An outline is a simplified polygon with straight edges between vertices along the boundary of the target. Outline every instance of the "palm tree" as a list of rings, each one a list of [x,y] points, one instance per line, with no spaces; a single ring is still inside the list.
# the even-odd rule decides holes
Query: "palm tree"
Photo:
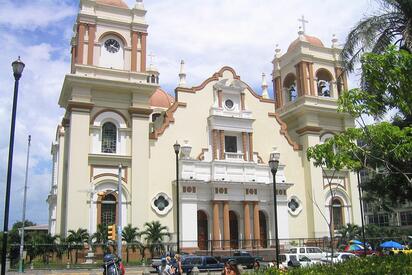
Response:
[[[137,247],[141,252],[141,247],[143,246],[137,239],[140,235],[140,234],[137,227],[133,227],[131,226],[133,225],[129,224],[127,226],[123,228],[122,233],[122,240],[126,242],[126,261],[128,264],[129,260],[129,245],[131,245],[132,251],[135,252]]]
[[[169,239],[171,235],[168,231],[168,227],[161,225],[159,221],[152,221],[151,223],[147,222],[143,225],[145,226],[145,230],[141,232],[141,235],[144,235],[146,241],[149,246],[150,251],[153,258],[153,256],[155,251],[159,253],[160,254],[164,249],[164,245],[162,244],[164,237],[169,237]]]
[[[97,227],[97,231],[91,236],[93,243],[96,246],[101,246],[103,252],[107,252],[108,248],[107,241],[108,243],[108,236],[107,227],[106,227],[101,224],[100,223]]]
[[[365,52],[382,53],[390,44],[394,44],[412,53],[412,1],[408,0],[377,0],[380,4],[381,9],[379,13],[365,18],[358,23],[350,32],[347,37],[343,50],[341,54],[343,60],[348,71],[353,71],[355,63],[359,62],[361,55]]]
[[[79,250],[84,248],[84,244],[88,242],[89,236],[89,235],[86,229],[79,228],[77,231],[71,230],[68,231],[69,233],[67,240],[69,243],[74,245],[75,253],[75,264],[77,264],[78,258],[78,252]]]
[[[343,243],[347,243],[351,240],[359,238],[360,234],[360,229],[358,225],[347,223],[349,224],[344,225],[338,232],[341,236],[341,240]]]

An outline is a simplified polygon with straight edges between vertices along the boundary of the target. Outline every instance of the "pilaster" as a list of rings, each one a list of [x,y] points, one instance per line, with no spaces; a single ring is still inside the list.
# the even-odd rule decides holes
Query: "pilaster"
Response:
[[[149,169],[149,140],[148,136],[149,130],[149,116],[152,110],[141,108],[130,108],[129,111],[131,113],[132,121],[132,170],[131,175],[132,183],[131,187],[133,211],[131,214],[132,218],[132,224],[140,228],[144,228],[144,223],[148,221],[149,217],[147,209],[150,204],[148,194],[148,187],[149,177],[148,173]]]
[[[66,229],[66,234],[68,230],[76,230],[79,228],[83,228],[89,224],[89,218],[87,214],[83,215],[79,215],[84,209],[88,209],[87,198],[82,192],[90,187],[90,175],[88,159],[88,155],[90,150],[89,143],[90,113],[90,108],[83,108],[79,106],[67,108],[70,110],[70,138],[68,152],[69,152],[68,165],[68,177],[66,198],[67,197],[66,205],[70,206],[70,209],[66,209],[65,214],[67,223],[70,227]]]

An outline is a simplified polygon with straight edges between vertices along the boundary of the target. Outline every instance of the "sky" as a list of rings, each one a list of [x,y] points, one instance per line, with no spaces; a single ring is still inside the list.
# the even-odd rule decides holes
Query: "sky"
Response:
[[[376,11],[377,5],[375,0],[282,0],[187,0],[183,1],[163,0],[145,0],[144,4],[147,11],[146,21],[149,25],[148,52],[153,54],[153,62],[160,70],[160,85],[171,93],[177,85],[180,60],[185,60],[188,86],[197,85],[217,71],[223,66],[228,65],[235,69],[241,79],[254,88],[257,93],[261,93],[261,74],[271,75],[272,61],[277,43],[284,53],[288,46],[296,37],[300,24],[298,20],[303,14],[309,22],[306,26],[306,33],[320,38],[326,46],[330,46],[333,33],[343,43],[348,32],[362,18]],[[3,229],[4,206],[10,123],[14,81],[11,64],[19,55],[26,65],[20,84],[16,128],[9,226],[21,219],[28,134],[32,136],[32,141],[28,183],[27,219],[40,224],[48,224],[48,206],[46,201],[51,185],[51,161],[50,148],[55,136],[56,127],[64,113],[57,103],[64,77],[70,71],[70,40],[80,0],[0,0],[0,127],[2,134],[0,134],[0,224]],[[351,78],[351,87],[358,85],[354,74]],[[125,0],[130,7],[134,6],[135,0]]]

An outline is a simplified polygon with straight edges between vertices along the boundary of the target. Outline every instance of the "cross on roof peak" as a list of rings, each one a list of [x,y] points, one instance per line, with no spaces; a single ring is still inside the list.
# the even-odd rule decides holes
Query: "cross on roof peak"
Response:
[[[302,23],[302,28],[304,33],[306,33],[306,23],[309,23],[309,21],[305,20],[305,18],[303,14],[302,17],[297,20]]]
[[[153,65],[153,61],[156,56],[156,54],[155,56],[153,52],[149,52],[151,53],[148,55],[150,58],[150,65]]]

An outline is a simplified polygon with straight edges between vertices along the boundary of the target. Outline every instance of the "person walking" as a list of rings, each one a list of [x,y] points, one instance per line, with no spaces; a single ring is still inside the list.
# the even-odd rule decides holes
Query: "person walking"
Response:
[[[172,275],[172,271],[170,265],[167,264],[167,260],[164,258],[162,258],[161,263],[161,264],[158,268],[158,274],[161,275]]]
[[[225,264],[224,268],[222,272],[222,275],[239,275],[241,274],[237,266],[237,264],[235,260],[232,259],[228,261]]]
[[[176,269],[175,274],[178,275],[182,275],[183,273],[181,258],[182,257],[178,254],[176,254],[174,258],[175,258],[176,265],[175,267]]]

